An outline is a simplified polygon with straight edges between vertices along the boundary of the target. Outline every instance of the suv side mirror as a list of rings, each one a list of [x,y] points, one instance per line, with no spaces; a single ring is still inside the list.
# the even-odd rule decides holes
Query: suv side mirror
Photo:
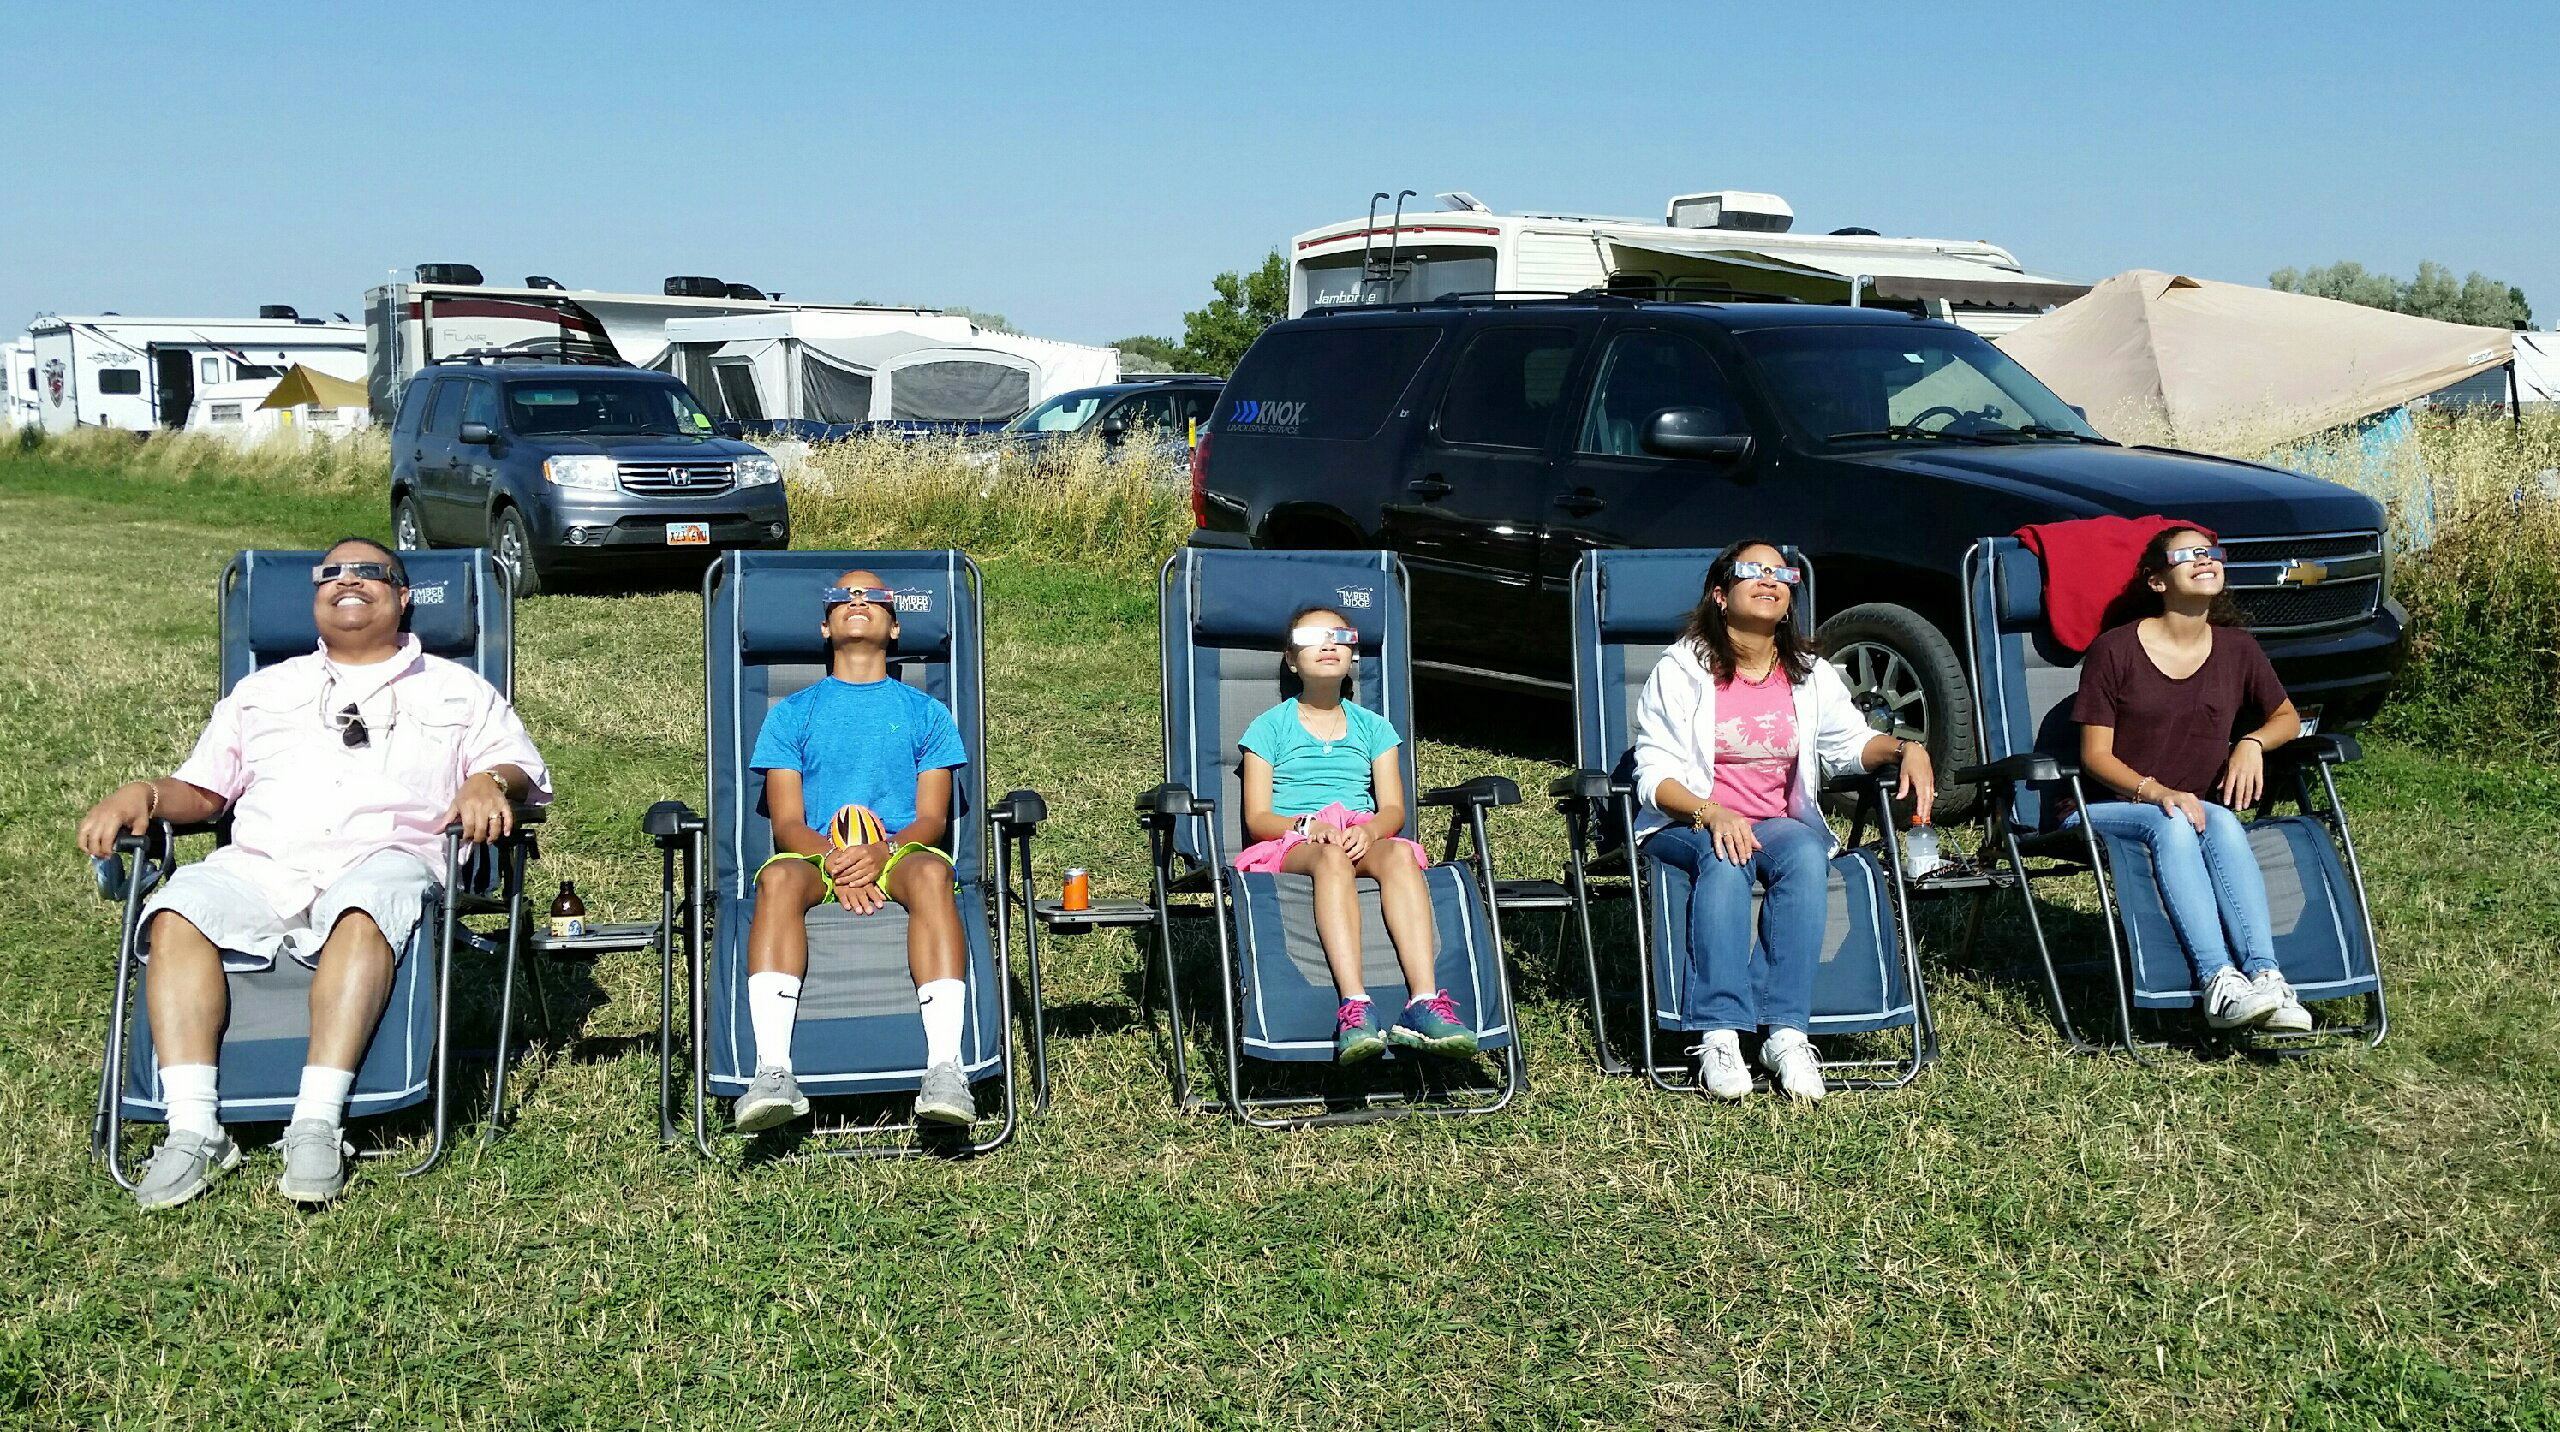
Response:
[[[1117,441],[1123,437],[1130,427],[1128,419],[1123,415],[1115,414],[1104,419],[1099,425],[1097,430],[1103,438],[1109,441]]]
[[[1646,452],[1666,457],[1707,460],[1736,465],[1750,457],[1755,445],[1750,435],[1725,433],[1720,417],[1708,409],[1696,407],[1677,407],[1658,410],[1646,421],[1640,442]]]
[[[742,423],[734,419],[724,419],[717,423],[716,430],[722,438],[734,440],[743,440],[745,431]]]
[[[460,426],[458,436],[461,443],[473,445],[490,445],[496,435],[487,423],[475,421],[465,421]]]

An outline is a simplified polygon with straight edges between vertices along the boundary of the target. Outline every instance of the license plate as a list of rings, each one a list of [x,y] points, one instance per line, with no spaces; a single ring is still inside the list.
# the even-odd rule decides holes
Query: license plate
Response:
[[[2300,726],[2300,735],[2309,736],[2317,733],[2320,723],[2320,712],[2318,708],[2298,711]]]
[[[671,546],[708,545],[710,540],[707,522],[671,522],[666,524],[666,543]]]

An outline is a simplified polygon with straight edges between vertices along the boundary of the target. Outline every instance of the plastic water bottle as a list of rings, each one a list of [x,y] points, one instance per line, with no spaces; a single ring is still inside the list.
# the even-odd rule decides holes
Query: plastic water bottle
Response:
[[[1908,878],[1919,878],[1937,869],[1944,863],[1940,855],[1936,834],[1925,812],[1916,818],[1906,837],[1904,874]]]

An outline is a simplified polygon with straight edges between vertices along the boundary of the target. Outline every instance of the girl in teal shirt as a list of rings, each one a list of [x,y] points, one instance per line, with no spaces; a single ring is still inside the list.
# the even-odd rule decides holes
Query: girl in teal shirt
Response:
[[[1348,698],[1358,637],[1339,611],[1313,605],[1293,614],[1284,668],[1301,690],[1253,720],[1241,738],[1245,833],[1252,843],[1233,862],[1239,871],[1301,874],[1313,880],[1316,930],[1340,998],[1335,1058],[1344,1064],[1374,1057],[1390,1042],[1445,1055],[1473,1054],[1477,1036],[1459,1020],[1447,990],[1436,987],[1436,934],[1424,872],[1429,857],[1417,843],[1396,835],[1406,818],[1397,733],[1385,719]],[[1357,881],[1362,875],[1377,881],[1385,924],[1412,997],[1392,1028],[1381,1024],[1364,983]]]

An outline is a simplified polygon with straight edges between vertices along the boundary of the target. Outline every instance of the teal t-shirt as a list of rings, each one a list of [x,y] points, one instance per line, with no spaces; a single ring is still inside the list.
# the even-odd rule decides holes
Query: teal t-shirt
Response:
[[[1354,811],[1377,810],[1370,770],[1376,758],[1400,745],[1400,739],[1389,721],[1355,702],[1344,701],[1341,709],[1348,714],[1347,733],[1340,741],[1324,742],[1308,732],[1299,717],[1299,701],[1293,697],[1259,715],[1239,738],[1242,748],[1264,758],[1274,770],[1272,807],[1275,814],[1291,817],[1313,814],[1336,802]]]

